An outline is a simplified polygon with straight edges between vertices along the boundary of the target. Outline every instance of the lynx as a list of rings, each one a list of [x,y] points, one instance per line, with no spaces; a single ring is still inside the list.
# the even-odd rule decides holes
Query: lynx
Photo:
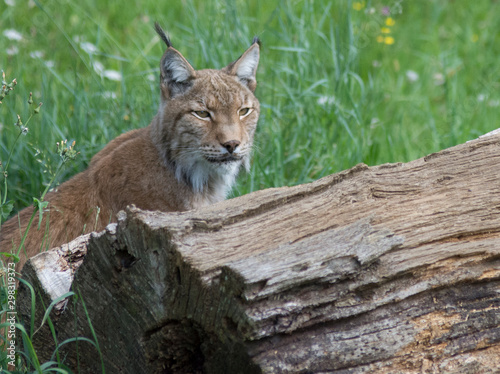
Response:
[[[158,112],[148,127],[130,131],[116,138],[93,157],[87,169],[59,186],[56,190],[47,194],[46,199],[49,203],[44,220],[49,219],[49,231],[44,233],[45,222],[41,224],[42,229],[31,228],[16,268],[19,272],[26,260],[45,248],[51,248],[67,242],[82,234],[103,229],[108,224],[116,221],[116,214],[127,206],[132,204],[144,210],[183,211],[201,207],[224,200],[230,190],[241,167],[249,169],[251,151],[259,114],[259,103],[254,94],[256,87],[256,72],[259,60],[260,41],[255,37],[252,44],[241,57],[221,70],[194,70],[180,52],[173,48],[169,38],[159,25],[155,24],[156,31],[167,46],[160,64],[160,90],[161,98]],[[0,251],[7,252],[18,247],[33,210],[30,206],[4,224],[0,232]]]

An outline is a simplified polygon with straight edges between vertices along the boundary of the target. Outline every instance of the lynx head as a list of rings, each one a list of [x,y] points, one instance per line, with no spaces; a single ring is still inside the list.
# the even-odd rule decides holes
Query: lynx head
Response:
[[[157,146],[165,161],[175,172],[176,178],[191,187],[195,193],[207,192],[219,196],[214,200],[222,200],[230,189],[241,166],[249,168],[252,145],[259,114],[259,103],[254,94],[256,86],[256,74],[259,58],[259,42],[256,37],[252,44],[241,57],[221,70],[195,70],[182,55],[172,45],[162,29],[155,23],[156,31],[167,45],[167,49],[162,58],[160,66],[161,71],[160,78],[161,100],[156,127],[153,133]]]

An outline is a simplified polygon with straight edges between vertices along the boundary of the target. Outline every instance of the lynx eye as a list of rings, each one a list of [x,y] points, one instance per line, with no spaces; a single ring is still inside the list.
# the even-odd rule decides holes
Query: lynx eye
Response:
[[[192,114],[196,117],[203,120],[209,120],[210,118],[210,113],[207,111],[193,111]]]
[[[254,110],[250,108],[243,108],[239,110],[239,114],[240,118],[246,117],[248,115]]]

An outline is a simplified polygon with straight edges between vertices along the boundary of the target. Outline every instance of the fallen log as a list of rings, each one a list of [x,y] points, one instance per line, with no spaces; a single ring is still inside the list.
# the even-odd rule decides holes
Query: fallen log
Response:
[[[488,134],[478,139],[411,162],[368,167],[362,164],[310,184],[259,191],[200,210],[167,214],[141,211],[131,207],[121,214],[118,224],[109,225],[107,230],[61,249],[34,257],[24,268],[23,277],[34,286],[45,306],[71,288],[78,296],[60,303],[51,314],[58,343],[75,335],[97,341],[98,349],[85,341],[68,343],[60,349],[69,367],[79,366],[83,372],[136,373],[498,373],[500,362],[500,134]],[[46,323],[33,338],[39,357],[50,358],[56,349],[53,336]],[[21,284],[19,301],[24,318],[29,321],[31,300],[28,290]],[[47,272],[69,272],[71,276],[47,277]],[[86,242],[88,252],[81,262],[82,241]],[[37,307],[37,321],[41,321],[44,311]]]

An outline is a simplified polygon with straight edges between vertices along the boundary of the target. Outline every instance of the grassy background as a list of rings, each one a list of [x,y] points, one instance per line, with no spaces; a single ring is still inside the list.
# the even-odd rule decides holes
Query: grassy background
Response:
[[[197,1],[116,1],[86,0],[28,1],[0,0],[0,68],[6,72],[8,80],[17,78],[16,95],[7,97],[0,109],[0,160],[5,160],[17,133],[14,124],[17,112],[26,117],[28,92],[33,91],[36,101],[43,101],[42,114],[30,123],[28,135],[17,144],[9,175],[9,196],[18,209],[31,203],[32,197],[39,195],[57,162],[54,144],[62,139],[75,140],[81,155],[61,179],[66,179],[85,168],[93,155],[119,134],[148,124],[156,112],[158,100],[158,64],[164,48],[151,27],[156,19],[168,30],[174,44],[196,68],[222,67],[239,56],[249,45],[255,34],[263,41],[257,91],[262,107],[251,174],[240,176],[235,195],[270,187],[304,183],[350,167],[360,162],[372,165],[389,162],[405,162],[465,141],[496,128],[500,102],[499,85],[499,55],[500,3],[491,1],[394,0],[386,1],[319,1],[233,0]],[[119,81],[106,78],[103,70],[115,70],[123,77]],[[22,36],[22,40],[10,40],[4,30],[17,30]]]

